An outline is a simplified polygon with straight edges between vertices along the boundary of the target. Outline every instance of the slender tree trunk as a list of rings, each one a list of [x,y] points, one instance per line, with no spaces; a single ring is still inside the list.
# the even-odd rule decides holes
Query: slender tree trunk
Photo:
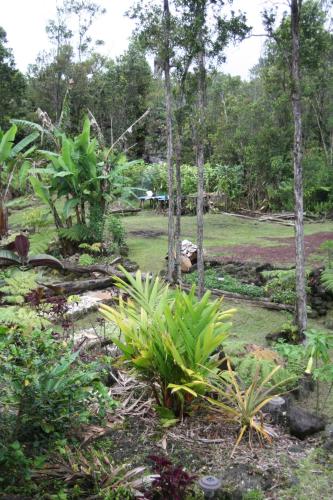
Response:
[[[182,282],[181,281],[181,224],[182,202],[181,170],[181,145],[180,128],[178,125],[176,148],[176,215],[175,234],[176,256],[175,269],[176,267],[176,278],[178,283]]]
[[[8,210],[5,206],[3,198],[0,195],[0,239],[8,234]]]
[[[85,226],[86,222],[85,205],[84,201],[81,201],[81,218],[82,224],[84,224]]]
[[[174,247],[175,241],[174,204],[174,178],[173,155],[173,136],[172,113],[172,99],[171,88],[170,65],[170,19],[169,0],[164,0],[164,48],[165,52],[164,57],[165,93],[166,97],[166,117],[167,139],[167,157],[168,179],[168,196],[169,200],[168,207],[168,270],[167,277],[170,282],[174,282],[175,260],[175,251]]]
[[[300,76],[300,36],[299,29],[302,0],[291,0],[292,41],[292,103],[294,122],[294,146],[293,150],[294,170],[294,186],[295,208],[295,236],[296,258],[296,292],[297,296],[296,303],[296,322],[301,339],[307,327],[306,292],[305,277],[304,225],[303,214],[303,183],[302,160],[302,120],[301,99]]]
[[[204,183],[204,140],[205,104],[205,86],[206,82],[205,59],[203,47],[198,56],[198,115],[199,113],[198,119],[197,148],[197,165],[198,173],[197,196],[197,259],[198,281],[198,296],[201,297],[204,293],[204,266],[203,243],[204,230],[203,225]]]

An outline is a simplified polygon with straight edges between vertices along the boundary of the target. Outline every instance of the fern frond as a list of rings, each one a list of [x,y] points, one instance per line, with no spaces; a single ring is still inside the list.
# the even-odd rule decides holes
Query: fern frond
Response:
[[[70,241],[75,242],[89,241],[91,235],[89,229],[86,225],[80,224],[76,224],[69,228],[63,228],[59,229],[59,236]]]
[[[327,268],[321,272],[321,282],[323,286],[324,286],[326,290],[333,293],[333,269],[331,268]]]

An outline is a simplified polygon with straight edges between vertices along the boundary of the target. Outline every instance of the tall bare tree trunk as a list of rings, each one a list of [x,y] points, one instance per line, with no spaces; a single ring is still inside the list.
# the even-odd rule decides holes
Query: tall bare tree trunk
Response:
[[[197,168],[198,172],[197,195],[197,259],[198,281],[198,296],[201,297],[204,292],[204,266],[203,243],[204,227],[203,229],[204,187],[204,143],[205,139],[204,135],[205,111],[205,90],[206,81],[205,58],[203,46],[198,55],[198,120],[197,147]]]
[[[8,234],[8,210],[5,206],[4,201],[2,198],[2,195],[0,195],[0,239]]]
[[[300,338],[302,338],[303,334],[307,327],[306,293],[305,276],[304,226],[303,207],[303,183],[302,160],[302,121],[300,77],[300,17],[302,4],[302,0],[291,0],[292,43],[292,103],[294,122],[294,146],[293,150],[294,170],[294,186],[295,208],[295,236],[296,258],[296,292],[297,296],[296,303],[296,322]]]
[[[173,137],[172,114],[172,101],[171,88],[170,65],[170,17],[169,0],[164,0],[164,48],[165,52],[164,57],[165,93],[166,97],[166,117],[167,139],[167,157],[168,179],[168,196],[169,200],[168,207],[168,270],[167,277],[170,282],[174,282],[175,260],[175,252],[174,245],[175,241],[174,204],[174,178],[173,155]]]
[[[181,170],[181,143],[180,128],[178,125],[176,148],[176,215],[175,234],[176,256],[175,267],[177,283],[181,283],[181,224],[182,202]]]

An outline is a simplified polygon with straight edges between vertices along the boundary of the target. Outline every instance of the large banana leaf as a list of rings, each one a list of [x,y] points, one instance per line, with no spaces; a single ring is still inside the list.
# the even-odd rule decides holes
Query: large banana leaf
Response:
[[[0,261],[4,261],[8,263],[17,264],[21,264],[21,260],[20,257],[10,250],[0,249]]]
[[[34,266],[32,267],[42,266],[53,267],[63,269],[63,265],[62,264],[59,260],[52,256],[47,254],[39,254],[28,258],[28,264]]]
[[[12,125],[7,132],[3,134],[0,144],[0,163],[7,161],[10,157],[13,146],[13,143],[16,135],[17,129],[16,125]]]
[[[30,177],[30,182],[34,190],[35,195],[39,197],[45,204],[50,205],[51,199],[51,197],[48,189],[44,186],[41,183],[36,177]]]
[[[23,151],[26,147],[36,140],[39,136],[39,134],[36,130],[36,132],[33,132],[14,145],[11,151],[10,157],[13,158],[18,154]]]

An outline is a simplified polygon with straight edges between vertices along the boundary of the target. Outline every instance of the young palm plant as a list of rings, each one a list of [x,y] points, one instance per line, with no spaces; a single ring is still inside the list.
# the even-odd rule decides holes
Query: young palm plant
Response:
[[[218,355],[213,354],[227,337],[230,324],[226,321],[234,311],[221,312],[221,300],[211,301],[208,291],[201,300],[196,297],[194,287],[189,294],[179,290],[172,292],[160,279],[147,276],[144,280],[139,270],[134,278],[122,268],[126,281],[118,278],[117,285],[129,297],[128,301],[120,298],[118,308],[102,305],[100,310],[106,319],[116,324],[121,332],[120,339],[115,335],[113,340],[123,354],[123,359],[142,377],[150,383],[158,406],[172,410],[178,416],[182,414],[184,403],[189,402],[207,390],[207,381],[211,374],[217,372],[219,364]]]

